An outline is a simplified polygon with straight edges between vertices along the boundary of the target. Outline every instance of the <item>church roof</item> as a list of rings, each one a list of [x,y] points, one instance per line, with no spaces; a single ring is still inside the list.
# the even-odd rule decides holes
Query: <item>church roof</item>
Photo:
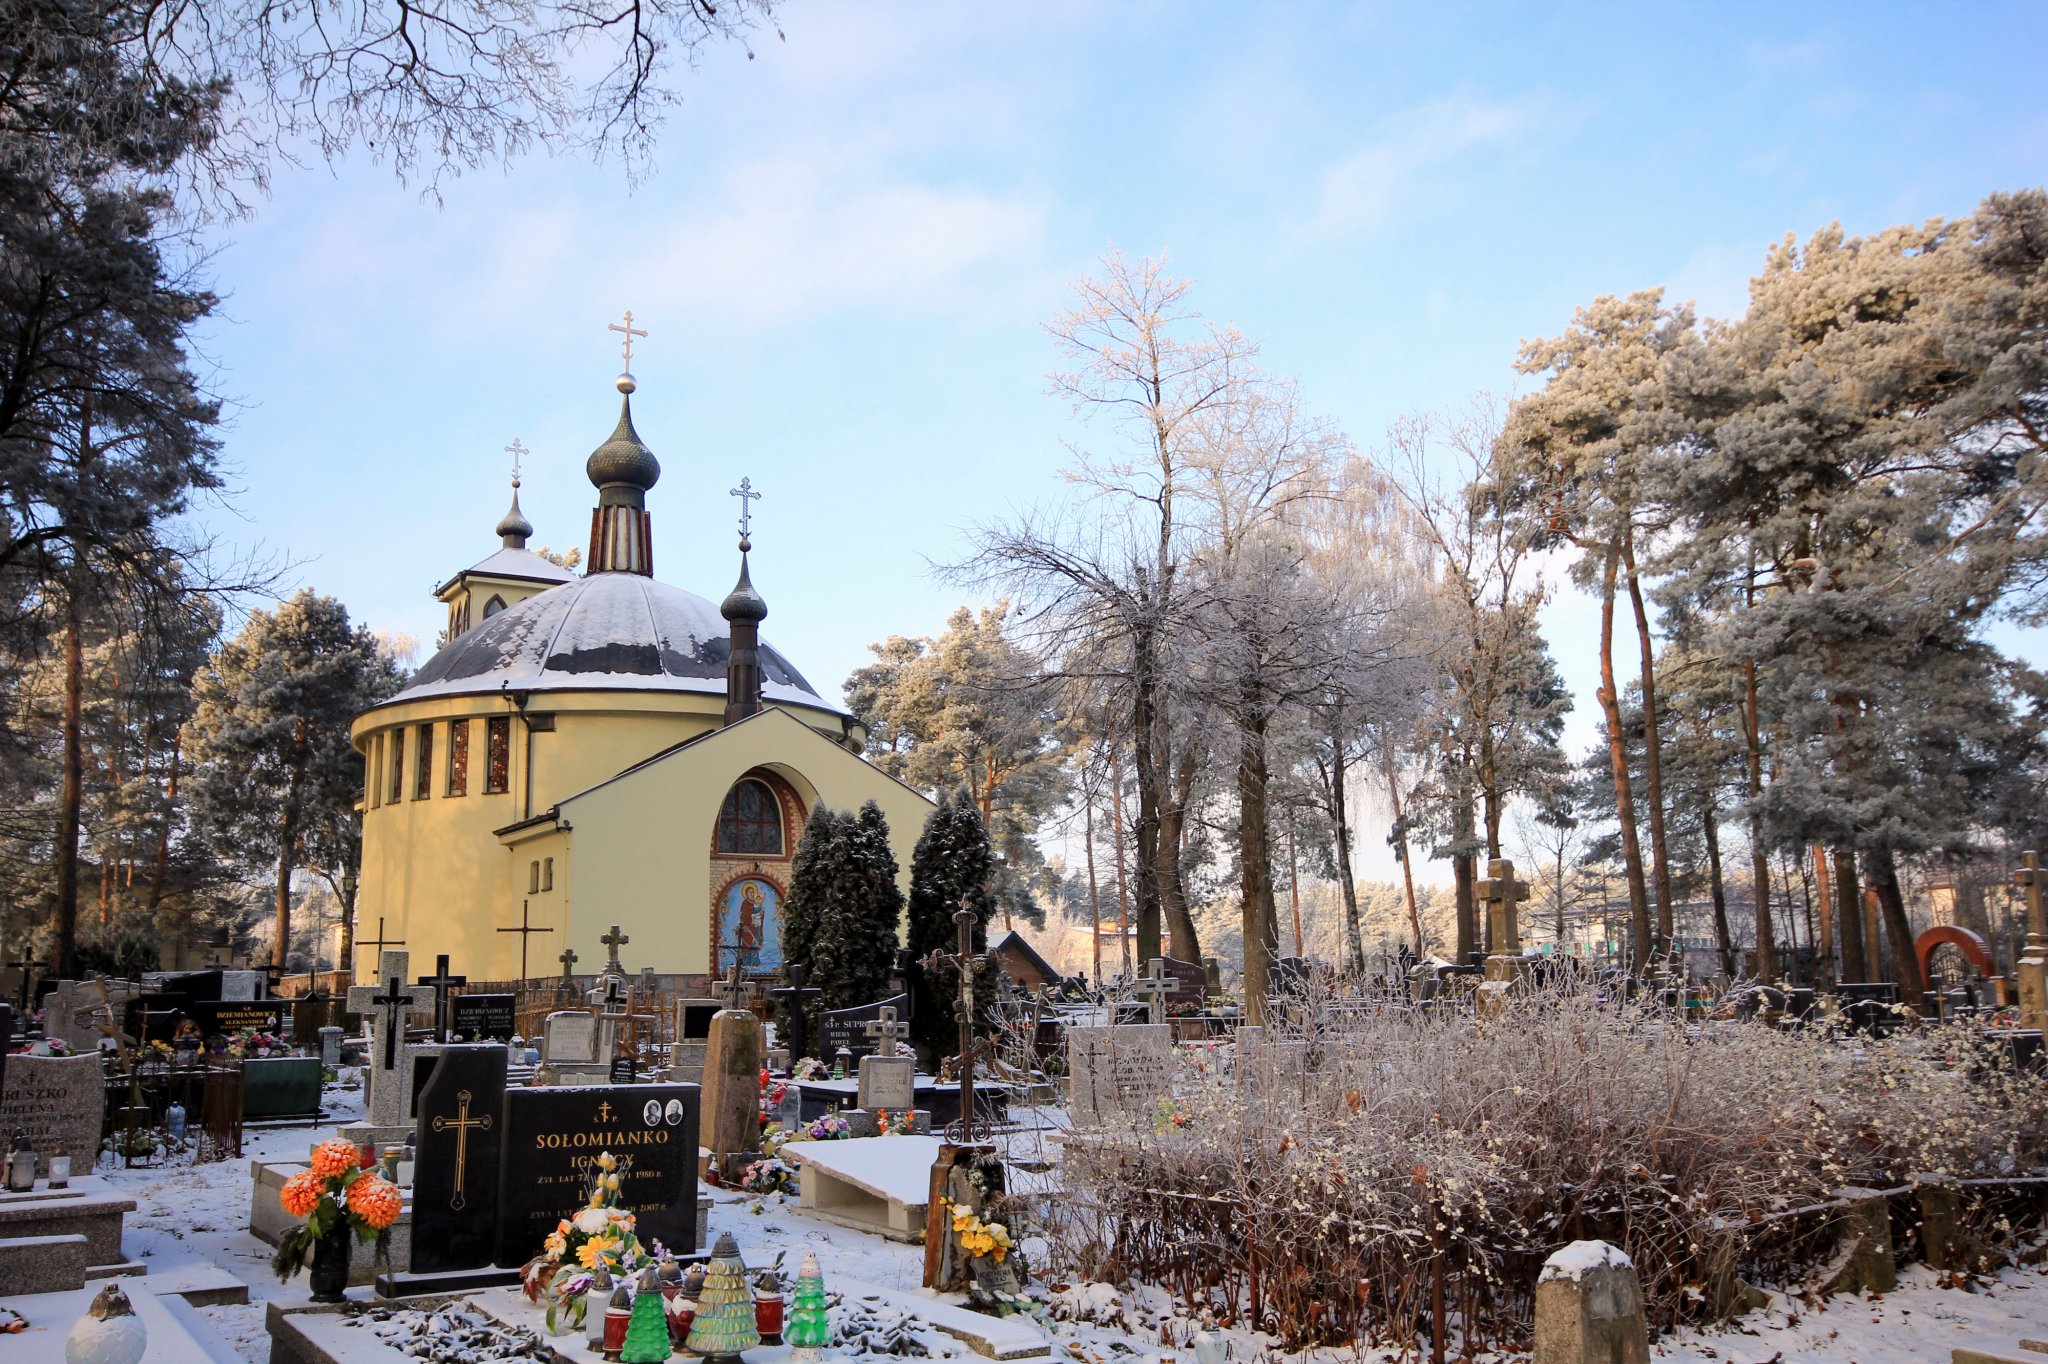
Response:
[[[502,611],[454,640],[429,660],[387,705],[435,697],[516,691],[669,691],[724,696],[729,635],[715,605],[704,598],[639,574],[599,573],[573,579]],[[764,643],[759,648],[764,700],[809,706],[840,714],[847,712],[823,699],[779,653]],[[471,571],[480,573],[499,559],[520,551],[501,551]]]
[[[501,548],[436,589],[437,598],[465,576],[479,576],[551,583],[567,583],[575,580],[577,576],[573,571],[561,567],[536,552],[519,548]]]

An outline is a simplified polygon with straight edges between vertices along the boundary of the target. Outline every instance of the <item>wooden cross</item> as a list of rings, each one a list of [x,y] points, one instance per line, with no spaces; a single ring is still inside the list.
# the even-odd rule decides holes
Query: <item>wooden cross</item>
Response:
[[[472,1095],[469,1090],[458,1091],[458,1116],[453,1119],[437,1115],[432,1121],[433,1131],[440,1132],[453,1128],[457,1134],[454,1189],[449,1205],[451,1209],[459,1210],[465,1207],[466,1147],[468,1131],[473,1128],[488,1132],[492,1125],[492,1116],[488,1113],[479,1118],[469,1117]]]
[[[1529,898],[1530,890],[1528,883],[1516,879],[1513,863],[1508,859],[1491,859],[1488,866],[1489,875],[1475,886],[1476,897],[1488,902],[1494,955],[1519,955],[1521,948],[1518,927],[1518,904]]]
[[[2030,850],[2022,854],[2022,866],[2013,879],[2025,892],[2027,907],[2029,951],[2039,948],[2048,949],[2048,914],[2044,914],[2042,883],[2042,872],[2036,852]]]
[[[649,335],[647,331],[633,327],[633,314],[628,309],[624,315],[623,325],[615,323],[607,325],[606,329],[623,334],[622,345],[622,355],[625,369],[630,372],[631,349],[634,337],[645,338]]]
[[[567,948],[558,958],[564,968],[560,983],[565,985],[572,984],[573,980],[572,970],[574,965],[579,958],[572,948]]]
[[[753,490],[750,478],[743,477],[738,487],[729,491],[729,495],[740,498],[743,506],[740,515],[740,532],[743,540],[748,539],[750,535],[750,501],[762,498],[763,494]]]
[[[1147,1011],[1147,1019],[1152,1025],[1165,1022],[1165,997],[1170,988],[1163,959],[1155,958],[1149,964],[1147,974],[1133,982],[1132,988],[1144,1001]]]
[[[769,990],[768,995],[772,998],[786,1001],[789,1006],[792,1060],[801,1059],[807,1055],[809,1038],[807,1009],[810,1001],[823,994],[819,988],[806,986],[807,968],[801,963],[791,963],[785,969],[789,985]]]
[[[607,973],[623,975],[623,969],[620,962],[618,948],[631,942],[630,937],[622,933],[619,926],[614,924],[608,934],[601,935],[600,942],[608,948],[609,958],[606,969]]]
[[[886,1058],[897,1056],[897,1042],[909,1036],[909,1027],[907,1023],[898,1022],[895,1007],[884,1006],[878,1010],[878,1018],[862,1023],[862,1029],[866,1036],[877,1041],[876,1054]]]
[[[529,916],[530,901],[522,899],[522,924],[517,927],[503,927],[496,930],[501,933],[517,933],[521,935],[520,947],[521,957],[520,977],[523,982],[527,977],[527,959],[529,936],[535,933],[553,933],[553,928],[537,928],[530,925]]]

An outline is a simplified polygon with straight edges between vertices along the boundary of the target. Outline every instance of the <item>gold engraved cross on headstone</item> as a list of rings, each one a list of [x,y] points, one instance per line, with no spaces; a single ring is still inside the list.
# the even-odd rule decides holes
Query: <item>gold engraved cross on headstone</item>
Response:
[[[492,1127],[492,1117],[488,1113],[477,1119],[469,1117],[472,1095],[469,1090],[458,1091],[458,1116],[452,1119],[436,1115],[432,1124],[434,1131],[439,1132],[454,1128],[457,1133],[454,1189],[449,1205],[451,1209],[460,1210],[466,1206],[466,1148],[468,1131],[472,1128],[487,1131]]]

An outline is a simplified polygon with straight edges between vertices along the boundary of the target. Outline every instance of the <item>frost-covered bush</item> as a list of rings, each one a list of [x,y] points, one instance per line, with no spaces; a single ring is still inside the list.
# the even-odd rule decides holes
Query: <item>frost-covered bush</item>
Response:
[[[1848,1187],[1895,1188],[1919,1175],[1985,1179],[2039,1173],[2048,1163],[2048,1083],[2014,1074],[1973,1031],[1928,1027],[1875,1042],[1738,1023],[1687,1024],[1669,1014],[1610,1003],[1589,988],[1566,981],[1523,994],[1495,1020],[1308,1002],[1296,1016],[1323,1021],[1272,1029],[1262,1046],[1184,1055],[1170,1104],[1133,1104],[1124,1124],[1075,1135],[1062,1166],[1068,1196],[1049,1212],[1067,1271],[1081,1277],[1158,1283],[1225,1316],[1275,1331],[1289,1343],[1361,1339],[1412,1344],[1441,1312],[1471,1344],[1525,1341],[1536,1271],[1546,1253],[1571,1240],[1598,1237],[1623,1246],[1640,1269],[1652,1320],[1668,1324],[1711,1312],[1738,1275],[1781,1278],[1831,1251],[1830,1211],[1814,1211]]]

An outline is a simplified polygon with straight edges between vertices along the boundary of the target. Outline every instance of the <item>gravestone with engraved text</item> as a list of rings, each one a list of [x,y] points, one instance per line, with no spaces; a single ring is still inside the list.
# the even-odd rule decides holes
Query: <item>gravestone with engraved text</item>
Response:
[[[636,1232],[643,1242],[656,1241],[678,1254],[696,1250],[696,1204],[700,1090],[694,1085],[652,1084],[632,1087],[589,1086],[512,1089],[505,1093],[497,1264],[513,1268],[533,1257],[560,1220],[583,1206],[597,1156],[605,1151],[630,1164],[622,1171],[621,1201],[636,1217]]]

